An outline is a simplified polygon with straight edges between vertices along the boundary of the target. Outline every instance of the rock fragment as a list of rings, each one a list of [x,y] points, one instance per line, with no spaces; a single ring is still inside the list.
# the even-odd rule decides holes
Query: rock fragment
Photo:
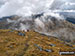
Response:
[[[38,44],[33,44],[37,47],[39,47],[37,48],[41,50],[39,51],[43,51],[43,48],[37,45]]]
[[[49,44],[50,46],[55,47],[57,45],[53,44]]]
[[[47,49],[44,51],[49,52],[53,52],[51,49]]]
[[[25,36],[25,34],[21,32],[18,32],[18,35],[23,36]]]

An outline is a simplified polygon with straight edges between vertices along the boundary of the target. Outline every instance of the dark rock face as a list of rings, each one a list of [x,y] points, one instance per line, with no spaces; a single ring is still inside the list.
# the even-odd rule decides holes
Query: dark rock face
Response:
[[[43,16],[44,13],[39,14],[33,15],[33,18],[37,18]]]
[[[28,17],[21,17],[17,16],[5,17],[7,18],[3,17],[6,19],[1,19],[0,22],[0,29],[7,29],[20,30],[29,30],[27,29],[31,30],[34,30],[40,33],[51,36],[57,37],[62,40],[66,41],[71,40],[69,41],[74,42],[75,40],[75,25],[63,19],[57,18],[50,15],[46,15],[46,16],[43,14],[38,14],[40,15],[35,15]]]
[[[75,18],[67,18],[66,20],[74,24],[75,24]]]

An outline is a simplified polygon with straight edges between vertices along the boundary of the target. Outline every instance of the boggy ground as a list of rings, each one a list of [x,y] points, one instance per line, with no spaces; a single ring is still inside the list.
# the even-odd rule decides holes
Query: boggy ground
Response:
[[[39,33],[32,31],[26,32],[11,30],[0,30],[0,56],[75,56],[75,54],[73,55],[60,55],[59,53],[62,51],[75,51],[75,45],[69,44],[63,41],[61,41],[54,37],[44,36],[46,35],[40,34]]]

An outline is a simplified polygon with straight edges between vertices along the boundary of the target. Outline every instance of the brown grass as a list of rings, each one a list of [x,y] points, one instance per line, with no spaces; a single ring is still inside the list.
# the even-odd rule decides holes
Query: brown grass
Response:
[[[75,47],[73,44],[73,47],[68,46],[64,43],[66,42],[61,41],[56,38],[50,37],[43,35],[42,35],[38,33],[33,31],[25,32],[20,31],[21,32],[25,34],[25,36],[22,36],[18,35],[18,33],[19,31],[11,30],[0,30],[0,56],[60,56],[59,53],[59,51],[75,51],[75,49],[72,48]],[[43,50],[48,49],[54,50],[52,51],[54,52],[47,52]],[[35,44],[38,45],[38,46],[43,48],[43,49],[41,52],[37,46],[35,46]],[[53,47],[51,46],[49,46],[49,44],[53,44],[57,45]],[[75,55],[61,55],[64,56],[75,56]]]

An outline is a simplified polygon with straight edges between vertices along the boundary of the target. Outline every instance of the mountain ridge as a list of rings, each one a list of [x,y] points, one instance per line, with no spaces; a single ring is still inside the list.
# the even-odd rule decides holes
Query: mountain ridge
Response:
[[[33,15],[28,17],[20,17],[22,16],[18,17],[20,16],[15,16],[7,18],[6,20],[0,21],[0,29],[7,29],[20,30],[26,30],[24,31],[30,30],[34,30],[40,33],[51,36],[59,37],[59,39],[66,40],[70,40],[71,42],[75,41],[74,38],[75,40],[75,25],[69,22],[64,19],[61,19],[63,18],[56,14],[51,15],[51,14],[46,15],[40,14],[35,14],[37,15]],[[55,16],[56,15],[58,16]]]

